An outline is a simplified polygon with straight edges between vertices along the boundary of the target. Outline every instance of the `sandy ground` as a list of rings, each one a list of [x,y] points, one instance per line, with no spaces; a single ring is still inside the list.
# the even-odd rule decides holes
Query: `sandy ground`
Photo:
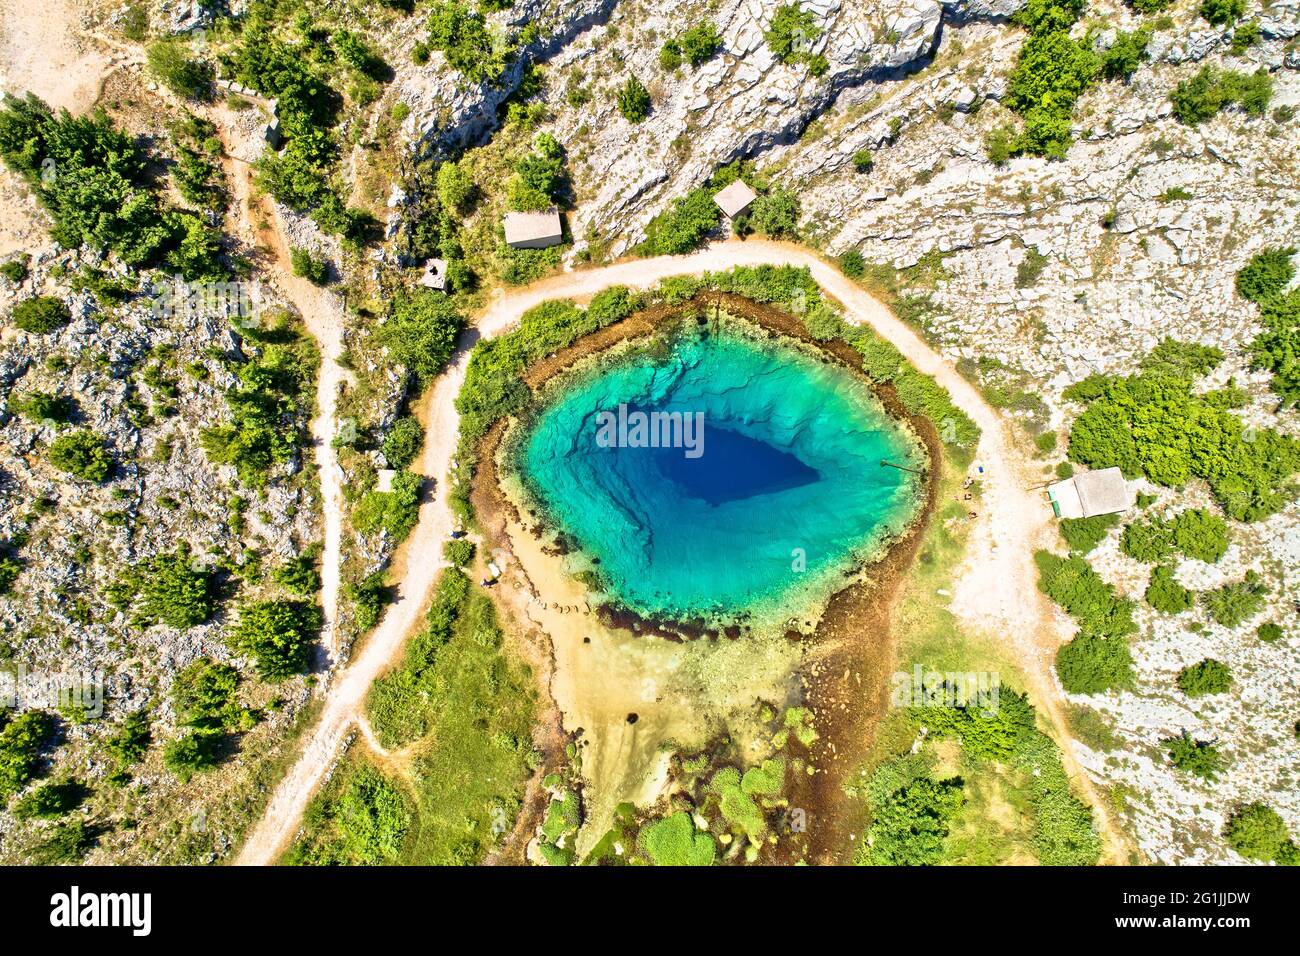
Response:
[[[11,95],[32,91],[52,106],[80,112],[91,106],[98,97],[101,80],[109,65],[110,58],[82,27],[82,18],[93,8],[90,0],[0,0],[0,88]]]
[[[310,732],[301,758],[279,785],[259,826],[253,831],[236,862],[243,864],[272,864],[292,840],[304,810],[361,711],[371,682],[399,660],[406,637],[418,624],[442,562],[441,545],[453,528],[444,479],[456,446],[458,419],[453,403],[463,381],[469,347],[475,336],[493,337],[513,327],[525,311],[549,299],[563,297],[584,300],[612,284],[646,289],[671,276],[724,270],[739,265],[786,264],[808,267],[819,284],[844,306],[851,322],[867,324],[892,344],[920,371],[934,377],[983,431],[976,459],[985,465],[983,509],[972,530],[968,558],[958,578],[952,608],[967,628],[1003,642],[1023,667],[1032,697],[1056,729],[1068,770],[1094,806],[1113,859],[1122,842],[1068,745],[1068,733],[1049,665],[1061,638],[1038,587],[1031,552],[1050,535],[1050,511],[1032,485],[1031,467],[1010,436],[1010,427],[964,378],[879,301],[808,250],[781,242],[732,240],[687,256],[632,260],[589,270],[559,274],[524,288],[498,294],[476,321],[429,395],[428,430],[420,471],[437,482],[436,491],[421,507],[419,521],[404,549],[423,560],[408,560],[399,585],[399,595],[357,656],[339,675],[317,726]]]

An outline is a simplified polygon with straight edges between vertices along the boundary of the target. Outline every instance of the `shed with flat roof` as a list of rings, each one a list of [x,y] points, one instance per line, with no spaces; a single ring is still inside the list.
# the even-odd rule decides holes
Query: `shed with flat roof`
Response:
[[[714,200],[721,210],[729,219],[733,219],[747,211],[757,197],[755,192],[746,183],[738,179],[721,190],[714,196]]]
[[[507,212],[504,219],[505,236],[507,245],[513,248],[525,249],[545,248],[562,242],[563,238],[562,224],[557,208],[553,206],[547,210],[534,212]]]
[[[1083,518],[1116,513],[1128,510],[1133,506],[1135,496],[1117,466],[1083,473],[1048,486],[1048,497],[1058,518]]]

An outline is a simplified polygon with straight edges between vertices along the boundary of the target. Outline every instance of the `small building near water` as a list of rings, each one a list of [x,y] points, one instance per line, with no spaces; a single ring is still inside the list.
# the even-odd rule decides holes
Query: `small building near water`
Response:
[[[547,210],[534,212],[507,212],[504,218],[505,239],[508,246],[519,249],[547,248],[563,241],[563,228],[557,208],[553,206]]]
[[[1046,491],[1056,517],[1064,519],[1084,518],[1110,514],[1126,511],[1134,505],[1135,497],[1118,466],[1083,473],[1050,485]]]
[[[732,220],[746,212],[757,197],[753,189],[741,180],[737,179],[717,193],[714,197],[715,202],[727,218]]]

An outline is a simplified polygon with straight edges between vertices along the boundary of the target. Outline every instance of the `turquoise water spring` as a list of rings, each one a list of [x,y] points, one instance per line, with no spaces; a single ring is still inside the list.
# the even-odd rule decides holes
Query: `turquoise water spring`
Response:
[[[587,363],[549,383],[546,402],[522,439],[514,465],[549,523],[571,537],[618,603],[642,615],[662,619],[725,622],[799,613],[810,599],[823,599],[840,585],[844,572],[907,524],[917,508],[917,478],[879,463],[883,460],[916,463],[919,446],[884,409],[866,384],[843,368],[730,322],[712,329],[690,326],[665,350],[631,349]]]

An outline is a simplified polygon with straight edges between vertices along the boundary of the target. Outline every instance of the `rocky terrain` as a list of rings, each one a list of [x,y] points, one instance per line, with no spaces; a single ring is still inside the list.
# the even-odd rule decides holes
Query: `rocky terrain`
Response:
[[[355,193],[370,167],[392,168],[373,207],[391,238],[411,215],[413,165],[493,143],[503,109],[539,63],[545,130],[565,146],[572,185],[567,264],[627,254],[644,236],[648,221],[732,160],[750,160],[761,176],[799,195],[801,237],[832,257],[854,250],[894,275],[927,339],[952,361],[985,376],[991,360],[1016,383],[1027,434],[1066,433],[1075,412],[1061,392],[1092,372],[1128,372],[1165,336],[1217,345],[1227,355],[1212,384],[1234,380],[1249,392],[1248,423],[1297,431],[1296,413],[1279,409],[1265,374],[1251,370],[1247,346],[1259,330],[1254,309],[1234,295],[1234,275],[1256,252],[1300,237],[1300,2],[1246,3],[1260,40],[1234,54],[1231,27],[1212,27],[1187,2],[1148,18],[1113,0],[1091,3],[1073,32],[1104,50],[1121,31],[1154,26],[1147,59],[1128,80],[1104,80],[1084,93],[1074,111],[1075,142],[1064,161],[1019,156],[997,165],[987,157],[986,135],[1012,116],[1002,104],[1025,32],[1009,20],[1022,0],[809,0],[821,30],[807,51],[825,58],[825,70],[780,63],[764,41],[773,5],[744,0],[667,5],[644,0],[522,0],[487,18],[500,33],[520,36],[518,54],[497,84],[469,82],[437,53],[417,64],[412,53],[427,36],[424,13],[375,20],[368,33],[394,72],[376,106],[347,114],[342,178]],[[272,567],[320,539],[319,507],[309,458],[297,460],[243,508],[246,528],[231,527],[234,469],[209,465],[197,436],[224,417],[223,395],[235,381],[219,356],[241,348],[226,315],[155,318],[145,302],[105,308],[69,280],[95,257],[51,243],[34,204],[5,172],[5,248],[30,253],[28,276],[0,282],[0,314],[37,293],[62,297],[74,320],[55,335],[30,336],[6,324],[0,339],[0,392],[59,391],[76,398],[79,420],[105,437],[118,469],[113,481],[93,487],[54,472],[38,452],[55,434],[50,426],[0,412],[0,542],[28,535],[21,578],[0,601],[0,655],[46,670],[72,663],[104,674],[106,694],[123,712],[150,704],[163,729],[175,722],[165,690],[175,672],[204,655],[227,660],[225,615],[182,633],[161,625],[135,630],[100,597],[122,567],[187,543],[194,553]],[[1227,813],[1238,803],[1264,799],[1300,834],[1300,750],[1293,727],[1300,717],[1299,506],[1257,524],[1232,524],[1231,550],[1218,565],[1182,561],[1177,576],[1188,588],[1209,589],[1256,569],[1273,588],[1267,612],[1230,631],[1209,621],[1192,633],[1184,619],[1141,609],[1137,690],[1074,700],[1101,715],[1109,737],[1073,743],[1082,762],[1115,804],[1142,858],[1163,863],[1240,861],[1220,839]],[[1267,114],[1252,117],[1231,109],[1194,128],[1172,117],[1169,92],[1205,64],[1271,73],[1275,91]],[[341,414],[382,435],[401,412],[407,384],[368,348],[368,319],[353,314],[346,345],[363,385],[345,397]],[[342,267],[354,307],[390,289],[398,258],[389,246],[358,252],[282,207],[287,243],[323,254]],[[1159,741],[1183,730],[1218,740],[1231,762],[1215,782],[1196,782],[1171,768]],[[697,68],[659,64],[662,42],[706,17],[719,28],[722,50]],[[1189,702],[1172,683],[1179,668],[1209,656],[1229,663],[1238,681],[1231,694]],[[244,745],[254,760],[282,739],[312,692],[306,678],[276,691],[283,699]],[[1140,600],[1147,571],[1120,553],[1115,531],[1090,558],[1106,579]],[[89,745],[96,729],[68,722],[58,766],[94,778],[105,773]],[[192,40],[213,24],[183,3],[149,4],[154,30]],[[349,533],[343,552],[354,580],[385,567],[394,542]],[[654,104],[648,120],[634,125],[619,114],[614,92],[629,74],[642,79]],[[257,159],[262,113],[241,113],[237,160]],[[1206,505],[1205,489],[1161,490],[1155,510]],[[167,795],[178,786],[153,760],[141,774],[142,792]],[[21,856],[23,841],[12,821],[0,815],[0,860]],[[374,451],[343,461],[349,482],[389,463]],[[1251,636],[1265,616],[1287,627],[1286,639],[1266,646]],[[162,859],[170,852],[121,840],[102,851]],[[169,396],[145,380],[151,362],[163,366],[178,392]],[[395,118],[380,161],[361,141],[379,140],[382,116]],[[112,29],[128,8],[110,3],[95,22]],[[265,282],[266,309],[284,305],[284,296]],[[859,171],[855,156],[871,151],[870,170]],[[1045,480],[1059,454],[1044,453]]]

